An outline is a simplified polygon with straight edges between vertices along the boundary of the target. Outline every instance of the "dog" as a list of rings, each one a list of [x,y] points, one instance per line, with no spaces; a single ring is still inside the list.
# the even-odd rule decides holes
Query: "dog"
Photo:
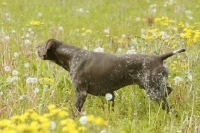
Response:
[[[165,54],[157,56],[158,55],[136,54],[113,54],[98,52],[93,52],[69,45],[61,41],[55,39],[51,39],[43,44],[37,47],[39,57],[43,60],[49,60],[53,62],[62,67],[70,73],[71,79],[76,91],[76,95],[75,106],[76,110],[80,112],[88,94],[91,94],[97,96],[104,96],[109,93],[112,94],[111,100],[114,104],[114,91],[129,85],[136,84],[141,88],[145,90],[149,98],[159,104],[161,104],[163,110],[169,112],[171,108],[167,101],[167,96],[172,92],[172,88],[168,86],[167,80],[168,78],[168,69],[164,63],[162,62],[171,56],[185,51],[185,49],[181,49]]]

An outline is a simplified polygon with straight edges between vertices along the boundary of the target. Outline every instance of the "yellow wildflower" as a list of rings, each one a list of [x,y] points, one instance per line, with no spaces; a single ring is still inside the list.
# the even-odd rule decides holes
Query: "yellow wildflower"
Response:
[[[81,36],[85,36],[85,33],[81,33]]]
[[[96,124],[97,125],[102,125],[106,126],[107,124],[107,123],[104,119],[100,117],[88,116],[87,117],[89,122],[92,122]]]
[[[55,109],[57,107],[55,105],[51,104],[52,105],[48,105],[48,109],[51,110]]]
[[[27,124],[22,123],[22,124],[17,125],[16,127],[18,131],[22,132],[27,128]]]
[[[118,43],[120,44],[123,44],[124,41],[122,37],[119,41],[118,39]]]
[[[36,21],[32,20],[29,24],[31,24],[28,26],[38,26],[44,24],[44,22]]]
[[[178,23],[178,27],[180,28],[184,28],[185,26],[183,22],[179,22],[181,23]]]
[[[107,34],[106,33],[106,37],[109,37],[111,35]]]
[[[91,34],[92,32],[92,30],[88,29],[84,32],[89,33]]]
[[[2,5],[6,6],[7,4],[7,2],[2,2]]]
[[[40,84],[45,85],[49,85],[54,86],[54,81],[52,79],[48,78],[40,78],[39,80]]]
[[[78,127],[78,130],[82,131],[86,131],[88,129],[86,127],[80,126],[82,127]]]
[[[67,117],[69,115],[68,112],[61,110],[58,114],[59,117],[62,118]]]

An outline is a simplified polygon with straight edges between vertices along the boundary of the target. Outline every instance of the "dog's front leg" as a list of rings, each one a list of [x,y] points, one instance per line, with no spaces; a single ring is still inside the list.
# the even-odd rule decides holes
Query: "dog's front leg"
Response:
[[[82,111],[81,110],[81,108],[82,108],[87,96],[87,92],[82,90],[76,90],[76,96],[75,107],[78,112]]]

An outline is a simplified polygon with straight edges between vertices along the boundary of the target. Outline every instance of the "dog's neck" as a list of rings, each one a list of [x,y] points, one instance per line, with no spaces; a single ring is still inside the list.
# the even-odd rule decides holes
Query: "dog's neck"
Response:
[[[72,60],[74,55],[81,49],[73,46],[67,45],[62,45],[62,46],[57,48],[53,53],[55,54],[56,58],[57,59],[52,60],[52,61],[61,66],[66,70],[69,72],[70,72],[70,68],[71,60]]]

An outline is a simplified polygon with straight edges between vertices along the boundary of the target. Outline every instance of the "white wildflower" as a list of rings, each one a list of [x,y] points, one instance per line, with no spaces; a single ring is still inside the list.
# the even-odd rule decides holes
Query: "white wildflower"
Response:
[[[26,79],[26,83],[32,83],[32,79],[33,78],[29,77]]]
[[[30,65],[29,63],[25,63],[24,65],[27,69]]]
[[[122,50],[123,49],[119,48],[118,47],[117,52],[121,52]]]
[[[75,32],[78,32],[76,33],[80,32],[80,29],[75,29]]]
[[[79,8],[75,10],[80,13],[84,13],[84,9],[83,8]]]
[[[141,33],[145,33],[146,30],[142,28],[141,31]]]
[[[59,26],[58,29],[59,31],[63,31],[64,30],[62,26]]]
[[[25,95],[21,95],[19,98],[19,100],[23,100],[24,99],[28,97]]]
[[[18,71],[17,70],[13,70],[12,73],[12,75],[18,75]]]
[[[83,49],[88,50],[87,46],[84,46]]]
[[[97,52],[104,52],[104,49],[100,47],[97,48],[92,51]]]
[[[8,40],[11,38],[7,35],[6,37],[5,35],[5,39]]]
[[[38,79],[36,78],[32,78],[31,81],[33,83],[37,83]]]
[[[14,33],[17,31],[13,30],[10,32]]]
[[[174,27],[174,31],[178,31],[178,28],[176,27]]]
[[[30,45],[31,43],[31,41],[27,39],[24,41],[25,46],[26,45]]]
[[[106,130],[102,130],[102,131],[99,132],[101,133],[107,133],[107,131]]]
[[[82,116],[79,120],[82,125],[83,125],[87,124],[88,120],[86,116]]]
[[[81,114],[85,116],[87,114],[86,111],[82,111]]]
[[[135,49],[131,49],[127,51],[126,54],[136,54],[136,53]]]
[[[112,99],[113,97],[114,96],[110,93],[107,93],[105,96],[106,100],[108,101]]]
[[[24,36],[27,38],[31,37],[30,36],[30,34],[28,33]]]
[[[56,127],[56,123],[53,121],[51,121],[50,126],[50,130],[54,130]]]
[[[28,31],[31,32],[32,30],[32,28],[28,28]]]
[[[16,76],[11,77],[13,78],[13,81],[18,81],[20,79],[18,78],[20,77]]]
[[[4,69],[7,73],[8,72],[11,70],[10,66],[5,66]]]
[[[14,52],[14,56],[15,58],[19,56],[20,55],[16,52]]]
[[[36,87],[34,90],[34,93],[38,93],[39,91],[38,87],[37,89]]]
[[[151,11],[154,13],[156,13],[156,8],[155,8]]]
[[[138,22],[141,20],[140,17],[137,17],[136,20]]]
[[[188,77],[187,77],[189,81],[192,81],[193,78],[191,74],[188,74]]]
[[[178,76],[177,75],[174,79],[175,85],[177,85],[184,80],[182,79],[184,78],[182,78]]]
[[[109,32],[109,28],[105,29],[104,28],[104,33],[109,34],[110,30]]]
[[[11,83],[12,81],[13,83],[13,79],[10,75],[7,79],[7,82]]]
[[[122,34],[122,38],[125,38],[127,36],[124,34]]]
[[[42,17],[43,14],[40,12],[38,14],[39,17]]]

